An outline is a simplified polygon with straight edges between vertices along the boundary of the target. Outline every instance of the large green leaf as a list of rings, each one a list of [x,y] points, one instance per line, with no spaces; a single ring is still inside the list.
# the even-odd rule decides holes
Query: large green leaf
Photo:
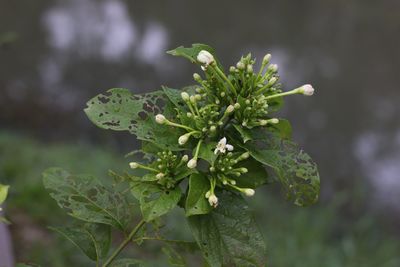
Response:
[[[63,169],[57,168],[50,168],[43,173],[43,180],[45,188],[51,192],[50,195],[57,201],[58,205],[66,210],[72,216],[76,218],[87,222],[107,224],[125,231],[132,218],[132,210],[123,196],[117,192],[112,191],[102,185],[97,178],[87,175],[72,175]]]
[[[210,141],[210,142],[203,144],[200,147],[199,153],[198,157],[205,160],[210,164],[216,160],[218,156],[214,153],[215,147],[216,149],[217,142],[214,142]]]
[[[232,177],[236,182],[238,187],[247,188],[253,188],[253,189],[261,186],[265,184],[269,184],[273,182],[273,180],[268,174],[263,165],[259,162],[251,158],[249,158],[249,159],[238,164],[239,167],[244,167],[248,169],[248,172],[241,175],[242,176],[236,177]]]
[[[212,267],[219,267],[225,264],[228,266],[239,266],[243,267],[250,266],[264,266],[266,262],[266,246],[262,236],[256,224],[251,211],[246,203],[240,195],[228,191],[216,192],[219,199],[219,206],[210,213],[206,215],[199,215],[187,217],[192,232],[208,263]]]
[[[186,199],[185,208],[186,216],[189,216],[209,213],[212,209],[212,208],[205,197],[206,192],[210,189],[210,183],[208,178],[203,174],[197,173],[191,175],[189,181],[189,189],[188,194]]]
[[[317,166],[310,157],[310,156],[300,149],[292,142],[283,139],[273,134],[268,134],[261,142],[261,140],[249,142],[244,145],[254,159],[270,167],[274,170],[278,180],[281,182],[285,190],[287,199],[292,201],[299,206],[306,206],[315,203],[318,199],[320,187],[320,181]]]
[[[8,192],[9,186],[7,185],[0,184],[0,205],[6,200]]]
[[[192,44],[192,47],[188,48],[181,46],[175,49],[166,52],[174,56],[180,56],[184,57],[188,59],[193,63],[198,63],[197,61],[197,57],[199,53],[201,50],[205,50],[211,53],[212,54],[214,54],[214,49],[207,45],[203,44],[195,43],[197,44]]]
[[[156,184],[148,182],[131,182],[131,191],[135,198],[139,200],[141,209],[143,216],[144,220],[147,222],[151,221],[167,213],[173,209],[177,204],[181,198],[182,193],[178,186],[173,189],[169,190],[165,190],[160,187]]]
[[[73,227],[51,227],[49,228],[59,233],[69,240],[90,258],[94,261],[98,261],[106,257],[110,246],[111,236],[110,226],[102,224],[86,224],[82,227],[75,226]]]
[[[105,94],[101,94],[93,98],[87,102],[87,107],[85,112],[91,121],[99,127],[119,131],[128,131],[136,135],[138,139],[151,142],[164,149],[177,150],[181,149],[178,144],[177,141],[181,133],[180,130],[164,125],[157,124],[155,120],[155,115],[162,112],[161,107],[166,101],[163,91],[157,91],[150,93],[137,95],[133,95],[129,90],[121,88],[109,89]],[[165,105],[166,109],[169,106]]]

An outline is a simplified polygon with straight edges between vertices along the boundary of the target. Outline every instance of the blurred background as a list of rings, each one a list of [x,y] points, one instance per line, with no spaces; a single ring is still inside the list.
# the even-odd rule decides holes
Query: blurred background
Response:
[[[400,266],[400,2],[396,0],[318,0],[190,1],[65,0],[17,1],[0,0],[0,183],[12,185],[5,209],[6,216],[13,223],[7,227],[11,234],[12,252],[17,262],[32,262],[46,266],[88,266],[78,250],[49,229],[49,225],[64,225],[67,218],[43,189],[40,173],[47,167],[60,166],[73,172],[84,172],[106,177],[108,169],[126,170],[128,161],[123,155],[138,146],[133,135],[101,130],[92,125],[82,111],[88,99],[112,87],[125,87],[137,93],[159,89],[162,84],[177,88],[194,83],[191,75],[199,69],[185,60],[167,55],[164,51],[180,46],[200,42],[213,46],[225,66],[234,65],[242,54],[250,52],[260,60],[266,53],[272,53],[272,62],[278,64],[284,88],[288,90],[306,83],[312,83],[317,93],[312,97],[293,96],[287,99],[285,107],[278,116],[290,119],[294,129],[294,139],[318,162],[322,183],[322,196],[318,204],[309,208],[299,208],[285,202],[275,186],[260,189],[251,201],[268,244],[270,266],[316,266]],[[180,219],[170,216],[171,229],[175,235],[190,239],[190,235]],[[152,254],[128,250],[139,257],[155,259],[154,266],[162,266],[163,257],[155,245]],[[8,236],[0,230],[0,240],[5,241]],[[6,261],[3,255],[0,265]]]

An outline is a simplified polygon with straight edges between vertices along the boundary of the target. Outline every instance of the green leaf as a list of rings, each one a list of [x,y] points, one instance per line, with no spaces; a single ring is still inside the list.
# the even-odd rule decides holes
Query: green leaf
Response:
[[[254,141],[246,143],[245,147],[250,153],[253,158],[262,163],[272,168],[275,172],[278,179],[285,189],[287,199],[294,202],[297,206],[306,206],[315,203],[318,199],[320,187],[320,181],[317,166],[312,160],[309,155],[300,149],[299,149],[297,145],[287,140],[284,140],[273,134],[270,134],[261,141]]]
[[[270,113],[278,111],[283,107],[284,102],[283,97],[276,97],[269,100],[268,101],[268,112]]]
[[[117,131],[127,131],[136,135],[138,139],[151,142],[164,149],[177,150],[181,150],[177,142],[180,135],[180,131],[172,127],[156,123],[155,119],[155,115],[163,112],[160,107],[166,99],[162,91],[157,91],[150,93],[137,95],[133,95],[128,89],[116,88],[108,90],[105,94],[101,94],[93,98],[87,102],[87,107],[85,112],[90,120],[99,127],[105,129],[109,129]]]
[[[240,165],[239,163],[238,167],[244,167],[248,169],[248,172],[241,175],[241,176],[233,178],[236,182],[237,186],[241,187],[242,188],[252,188],[254,189],[261,186],[265,184],[269,184],[273,182],[273,180],[268,174],[263,165],[259,162],[251,158],[247,159],[249,160],[243,161]]]
[[[240,135],[243,141],[243,143],[247,143],[245,142],[252,140],[253,136],[252,138],[251,130],[248,129],[243,127],[243,126],[235,124],[233,124],[234,127]]]
[[[189,189],[188,194],[186,200],[185,208],[186,216],[189,216],[209,213],[212,209],[205,196],[206,192],[210,189],[210,183],[208,178],[203,174],[197,173],[191,175],[189,179]]]
[[[120,193],[112,191],[105,187],[94,177],[87,175],[72,175],[60,168],[50,168],[43,173],[43,180],[45,188],[50,191],[51,197],[55,199],[60,207],[65,209],[71,216],[84,221],[94,223],[101,223],[113,226],[121,230],[126,230],[132,218],[132,211],[126,200]]]
[[[173,248],[172,247],[167,245],[162,248],[162,252],[167,256],[168,262],[170,266],[176,266],[183,267],[187,266],[185,261],[183,257]]]
[[[229,266],[239,266],[243,267],[250,266],[264,266],[266,261],[266,247],[261,234],[256,224],[252,214],[243,198],[237,194],[228,191],[216,192],[219,199],[219,206],[210,213],[206,215],[199,215],[187,217],[192,232],[206,260],[211,267],[220,267],[223,263]]]
[[[109,225],[99,224],[86,224],[82,227],[50,227],[50,229],[55,231],[62,235],[70,241],[76,246],[91,259],[98,262],[101,258],[102,259],[106,257],[110,246],[111,238],[111,233]]]
[[[182,194],[180,189],[178,186],[173,189],[169,190],[164,190],[155,184],[143,182],[133,182],[131,188],[132,186],[131,192],[139,201],[144,220],[147,222],[151,221],[169,212],[176,206],[180,199]]]
[[[290,140],[292,137],[292,129],[291,125],[289,121],[285,119],[279,119],[279,123],[277,124],[269,125],[268,129],[272,132],[274,132],[278,134],[282,139],[286,139]]]
[[[144,262],[139,260],[133,259],[117,259],[119,260],[115,260],[111,265],[111,267],[142,267],[147,266]]]
[[[6,199],[8,194],[9,186],[7,185],[0,184],[0,206]]]
[[[198,157],[205,160],[210,164],[215,161],[218,155],[215,154],[214,151],[216,147],[217,143],[215,142],[207,142],[209,143],[202,144],[200,147],[199,153]]]
[[[215,52],[214,49],[207,45],[203,44],[195,43],[197,44],[192,44],[192,48],[186,48],[182,46],[179,47],[169,51],[166,52],[169,54],[175,56],[180,56],[184,57],[188,59],[193,63],[198,63],[197,58],[198,55],[201,50],[205,50],[209,52],[214,55]]]

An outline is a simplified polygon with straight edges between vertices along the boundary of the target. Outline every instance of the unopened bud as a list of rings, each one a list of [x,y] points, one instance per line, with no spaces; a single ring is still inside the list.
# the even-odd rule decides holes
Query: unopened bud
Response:
[[[201,50],[198,55],[197,58],[198,61],[202,64],[206,65],[206,66],[213,63],[214,62],[214,58],[212,54],[209,52],[205,50]]]
[[[245,68],[245,64],[244,63],[240,61],[240,63],[239,61],[236,65],[237,69],[242,70],[246,69]]]
[[[303,85],[302,88],[301,86],[299,91],[304,95],[309,96],[310,96],[314,94],[314,88],[309,84],[305,84],[307,85]]]
[[[266,54],[263,59],[262,64],[264,65],[268,64],[271,58],[271,54]]]
[[[209,196],[208,199],[210,205],[215,208],[218,206],[218,198],[213,194]]]
[[[273,72],[277,72],[278,70],[278,65],[274,64],[272,64],[268,66],[268,70],[272,71]]]
[[[156,122],[160,124],[163,124],[167,122],[167,120],[164,115],[160,114],[157,114],[155,118]]]
[[[240,104],[239,103],[235,103],[234,106],[234,107],[236,110],[240,108]]]
[[[186,92],[182,92],[181,95],[181,97],[185,102],[189,100],[190,98],[189,94]]]
[[[253,66],[251,65],[247,65],[247,73],[251,73],[249,74],[253,73]]]
[[[158,173],[156,176],[157,179],[162,179],[165,175],[162,173]]]
[[[190,136],[190,133],[186,133],[188,134],[185,134],[179,137],[178,140],[179,145],[183,145],[187,143],[186,142],[189,140]]]
[[[210,128],[211,133],[212,132],[215,132],[216,130],[216,126],[212,125]]]
[[[187,163],[187,167],[191,169],[196,168],[197,164],[197,159],[193,158]]]
[[[233,105],[229,105],[226,110],[227,113],[229,113],[233,112],[235,108],[234,107]]]
[[[201,77],[198,73],[194,73],[193,76],[194,80],[200,82],[201,81]]]
[[[181,161],[186,162],[188,161],[188,155],[184,155],[181,160]]]
[[[271,86],[275,84],[277,80],[277,78],[275,77],[273,77],[269,80],[268,85],[270,85]]]
[[[139,164],[135,162],[130,162],[129,164],[130,168],[135,169],[139,167]]]
[[[235,68],[234,66],[231,66],[229,69],[230,72],[233,73],[234,73],[236,69]]]
[[[245,195],[251,197],[249,196],[254,196],[255,192],[253,189],[249,188],[244,188],[246,189],[242,189],[244,190],[242,191]]]

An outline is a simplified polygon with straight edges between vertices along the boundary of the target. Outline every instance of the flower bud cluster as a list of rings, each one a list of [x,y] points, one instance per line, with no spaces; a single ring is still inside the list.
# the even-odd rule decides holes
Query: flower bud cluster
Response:
[[[129,164],[132,169],[143,169],[149,171],[147,178],[150,181],[155,181],[162,186],[167,189],[174,188],[178,181],[174,178],[186,170],[185,164],[188,160],[188,156],[184,155],[181,157],[177,155],[170,151],[163,151],[157,153],[157,157],[154,161],[147,165],[144,165],[136,162],[132,162]]]

